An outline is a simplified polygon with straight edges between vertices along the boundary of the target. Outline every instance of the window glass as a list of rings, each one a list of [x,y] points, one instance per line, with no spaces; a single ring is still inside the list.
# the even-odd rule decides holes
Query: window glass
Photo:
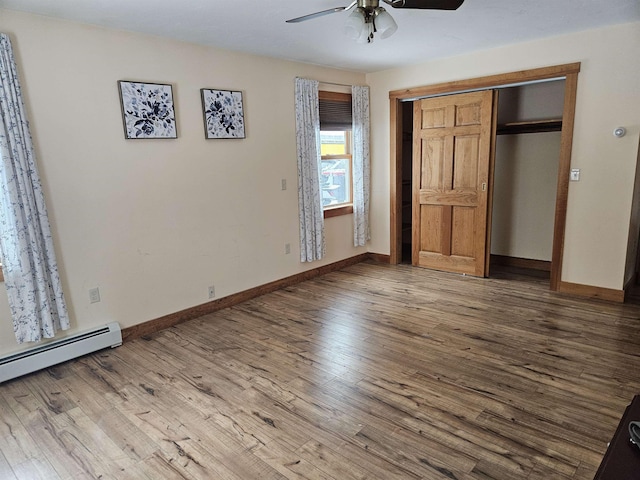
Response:
[[[343,131],[320,131],[321,145],[321,156],[332,155],[339,155],[347,153],[347,147],[346,136],[347,132]]]
[[[350,180],[351,176],[350,167],[350,159],[344,158],[340,159],[322,160],[321,177],[321,185],[323,206],[333,206],[347,203],[351,203],[351,195]]]
[[[321,174],[320,179],[323,207],[329,208],[352,203],[351,190],[351,156],[350,145],[351,131],[321,131]]]

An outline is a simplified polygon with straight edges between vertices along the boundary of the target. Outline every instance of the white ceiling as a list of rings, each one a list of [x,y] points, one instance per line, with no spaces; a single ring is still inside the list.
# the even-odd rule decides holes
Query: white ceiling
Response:
[[[112,28],[140,32],[233,50],[364,72],[371,72],[518,42],[621,23],[640,21],[640,0],[467,0],[457,11],[406,10],[394,9],[385,5],[399,26],[397,33],[384,41],[376,38],[373,44],[357,44],[343,35],[343,26],[349,12],[340,12],[298,24],[285,24],[287,19],[335,7],[348,5],[351,0],[0,0],[0,8],[24,11]]]

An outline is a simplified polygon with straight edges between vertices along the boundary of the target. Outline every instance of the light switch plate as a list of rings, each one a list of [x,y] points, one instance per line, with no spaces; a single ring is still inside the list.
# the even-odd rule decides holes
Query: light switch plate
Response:
[[[580,180],[580,169],[575,168],[570,170],[570,181],[572,181],[576,182]]]

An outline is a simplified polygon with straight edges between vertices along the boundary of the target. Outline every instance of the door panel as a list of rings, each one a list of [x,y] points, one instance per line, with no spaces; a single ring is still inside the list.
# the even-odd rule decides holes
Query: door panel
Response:
[[[413,213],[413,242],[412,263],[419,266],[479,276],[486,275],[489,175],[493,136],[493,91],[478,92],[426,99],[414,102]]]
[[[423,158],[421,174],[421,185],[423,189],[430,189],[437,190],[442,188],[442,180],[443,174],[440,170],[444,164],[445,147],[444,140],[438,137],[422,141],[423,149]],[[433,161],[423,161],[426,159],[433,159]]]
[[[451,248],[451,254],[464,257],[472,257],[474,254],[474,239],[473,232],[475,232],[475,208],[463,207],[453,207],[452,229]]]
[[[454,165],[453,186],[453,190],[464,189],[474,192],[476,187],[478,176],[478,167],[477,163],[479,147],[478,136],[463,136],[455,138],[454,157],[453,167]]]
[[[421,209],[422,220],[421,218],[421,225],[424,231],[419,238],[421,251],[435,252],[440,250],[442,241],[441,239],[442,233],[441,229],[442,223],[442,209],[436,206],[432,207],[428,205]],[[425,234],[429,231],[429,235]]]
[[[445,117],[446,117],[444,108],[435,108],[425,112],[422,118],[422,128],[430,128],[445,127]]]

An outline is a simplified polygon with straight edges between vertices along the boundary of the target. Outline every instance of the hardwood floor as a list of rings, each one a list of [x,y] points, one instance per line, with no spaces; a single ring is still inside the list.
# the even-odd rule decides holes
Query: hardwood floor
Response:
[[[404,265],[394,266],[365,262],[249,301],[105,351],[0,385],[0,479],[339,479],[592,479],[626,405],[640,390],[640,306],[575,299],[552,293],[543,279],[501,273],[488,280],[440,273]]]

